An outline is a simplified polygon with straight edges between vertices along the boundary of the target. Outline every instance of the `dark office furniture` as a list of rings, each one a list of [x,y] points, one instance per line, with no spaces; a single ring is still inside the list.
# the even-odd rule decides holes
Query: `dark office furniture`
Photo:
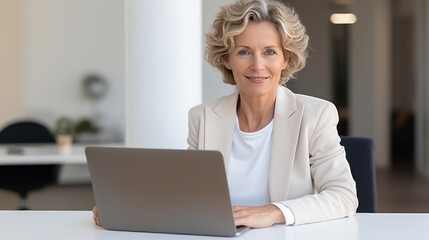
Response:
[[[13,191],[19,194],[21,199],[21,204],[20,209],[24,210],[27,209],[26,201],[28,193],[33,190],[39,189],[51,184],[56,183],[58,175],[59,167],[58,165],[12,165],[8,166],[0,166],[0,188],[1,188]],[[23,144],[46,143],[55,143],[55,139],[47,128],[40,123],[29,121],[23,121],[10,124],[0,131],[0,144]]]
[[[341,143],[344,147],[346,152],[346,156],[351,168],[352,175],[356,183],[358,200],[359,200],[359,204],[357,212],[362,212],[373,213],[377,211],[377,196],[376,181],[374,157],[374,142],[372,139],[346,136],[341,136]]]

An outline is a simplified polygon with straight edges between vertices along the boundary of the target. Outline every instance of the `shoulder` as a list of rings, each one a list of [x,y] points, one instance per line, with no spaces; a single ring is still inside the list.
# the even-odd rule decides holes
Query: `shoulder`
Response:
[[[311,128],[311,126],[320,126],[333,124],[337,124],[339,119],[337,110],[334,104],[326,100],[306,95],[298,94],[293,93],[292,91],[284,87],[280,87],[278,93],[278,98],[279,100],[276,104],[276,113],[289,117],[298,114],[301,119],[301,124]]]
[[[303,106],[304,110],[303,118],[303,122],[315,127],[315,129],[322,129],[329,128],[337,125],[339,121],[339,117],[337,109],[334,104],[326,100],[310,96],[302,95],[297,94],[297,104]]]
[[[337,112],[335,105],[329,101],[319,98],[306,95],[299,94],[295,94],[296,103],[298,108],[303,107],[304,108],[306,113],[311,114],[311,113],[315,114],[319,113],[319,114],[326,111],[331,112]]]
[[[189,112],[189,116],[191,117],[200,116],[204,114],[206,110],[208,110],[222,114],[226,112],[230,112],[231,108],[235,108],[238,95],[238,92],[235,92],[235,93],[215,99],[211,100],[195,106],[190,109]]]
[[[299,110],[301,107],[303,114],[301,123],[314,136],[318,136],[317,132],[321,131],[322,132],[334,126],[335,130],[339,121],[339,117],[337,109],[334,104],[329,101],[319,98],[306,95],[297,94],[295,95],[297,107]]]
[[[332,112],[337,112],[336,108],[334,104],[326,100],[319,98],[311,96],[300,94],[293,93],[292,91],[285,87],[280,86],[278,92],[279,103],[278,101],[276,107],[284,108],[278,110],[289,115],[299,110],[303,110],[305,115],[319,115],[325,111]]]

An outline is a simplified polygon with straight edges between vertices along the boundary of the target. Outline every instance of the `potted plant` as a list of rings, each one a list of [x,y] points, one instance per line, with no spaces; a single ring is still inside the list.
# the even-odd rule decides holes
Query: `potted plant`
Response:
[[[63,116],[58,119],[54,130],[54,134],[56,137],[57,144],[59,148],[61,154],[66,154],[70,153],[73,140],[73,136],[75,129],[74,123],[73,122],[70,118],[66,117]]]
[[[95,142],[97,134],[98,133],[99,133],[100,129],[96,124],[95,126],[94,122],[87,118],[82,119],[76,123],[75,128],[75,137],[77,142],[87,142],[85,143],[91,142]]]

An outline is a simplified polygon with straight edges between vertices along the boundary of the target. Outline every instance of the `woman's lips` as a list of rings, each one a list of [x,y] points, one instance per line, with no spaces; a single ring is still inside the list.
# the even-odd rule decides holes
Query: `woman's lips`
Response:
[[[267,77],[247,77],[247,79],[248,79],[252,82],[258,83],[263,82],[267,79],[269,78]]]

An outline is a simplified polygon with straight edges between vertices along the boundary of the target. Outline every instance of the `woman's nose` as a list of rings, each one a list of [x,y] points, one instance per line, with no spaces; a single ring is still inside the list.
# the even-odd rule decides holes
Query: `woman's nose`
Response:
[[[260,56],[256,55],[252,58],[252,62],[251,66],[252,70],[256,70],[255,71],[264,69],[265,65],[264,59]]]

